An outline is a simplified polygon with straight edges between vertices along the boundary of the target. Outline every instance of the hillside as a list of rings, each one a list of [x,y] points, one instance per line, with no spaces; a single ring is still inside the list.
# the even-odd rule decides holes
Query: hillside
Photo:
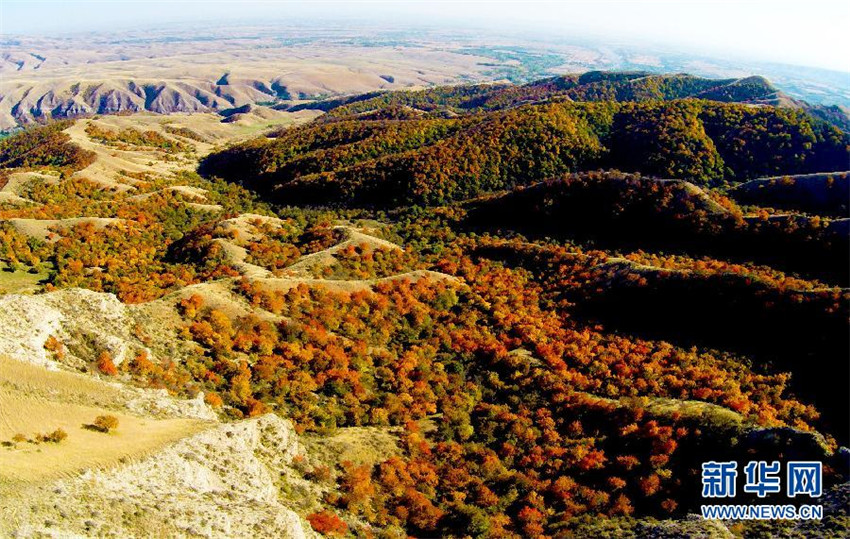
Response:
[[[539,181],[565,172],[608,168],[687,180],[703,185],[733,184],[756,176],[841,170],[848,166],[848,134],[797,109],[715,101],[706,99],[756,101],[776,93],[765,81],[714,81],[683,76],[667,77],[625,74],[589,74],[578,77],[564,77],[520,87],[462,86],[331,102],[325,116],[313,123],[225,149],[204,159],[201,173],[235,181],[276,201],[387,207],[396,204],[440,204]],[[681,99],[693,95],[703,99]]]
[[[846,217],[850,212],[850,178],[847,173],[827,174],[791,175],[777,177],[756,179],[740,184],[730,191],[730,196],[740,203],[773,207],[841,217]]]
[[[418,41],[402,49],[383,39],[374,44],[365,39],[353,41],[345,32],[309,32],[303,27],[285,27],[276,24],[265,27],[221,27],[196,31],[188,29],[98,35],[4,36],[0,64],[0,132],[52,119],[87,117],[98,114],[159,113],[228,113],[246,106],[282,106],[339,95],[485,79],[480,56],[461,53],[443,43]],[[217,35],[216,47],[210,48],[211,35]]]
[[[733,202],[681,181],[653,179],[619,173],[592,173],[567,176],[471,204],[465,224],[472,230],[503,234],[516,230],[531,238],[553,238],[590,242],[596,248],[625,253],[595,268],[587,283],[566,289],[559,287],[549,292],[571,303],[581,315],[628,332],[683,344],[703,344],[745,354],[756,361],[772,361],[792,373],[796,391],[817,403],[834,432],[842,431],[850,419],[846,412],[841,380],[850,375],[847,364],[834,361],[845,353],[850,335],[846,264],[850,251],[849,237],[820,221],[801,216],[792,223],[745,215]],[[558,254],[551,249],[506,243],[481,248],[482,254],[547,275]],[[830,383],[810,367],[814,363],[830,365],[838,375],[830,391],[823,391]],[[799,280],[784,273],[808,277]]]
[[[304,103],[296,108],[318,108],[331,112],[333,116],[341,116],[401,105],[423,110],[436,110],[443,109],[461,111],[502,109],[556,97],[574,101],[637,101],[668,100],[690,98],[727,102],[774,105],[791,104],[791,100],[762,77],[749,77],[741,79],[708,79],[685,74],[671,75],[654,75],[648,72],[609,72],[592,71],[581,74],[571,74],[539,80],[520,85],[504,84],[486,84],[455,88],[431,88],[415,92],[391,92],[367,94],[315,103]]]
[[[378,92],[294,105],[292,109],[317,109],[327,111],[333,116],[342,116],[387,108],[407,107],[428,111],[448,111],[453,112],[497,110],[554,98],[576,101],[629,101],[634,102],[682,99],[686,98],[757,105],[770,105],[802,110],[845,131],[850,125],[850,117],[842,107],[834,106],[812,105],[786,95],[765,78],[760,76],[726,79],[705,78],[687,74],[661,75],[648,72],[610,72],[590,71],[580,74],[569,74],[535,81],[520,85],[498,83],[464,86],[455,88],[439,87],[416,91],[394,91]]]
[[[472,204],[468,220],[471,226],[521,231],[533,237],[569,238],[592,242],[595,247],[610,249],[649,249],[670,254],[705,255],[718,258],[767,264],[782,270],[824,279],[847,286],[845,261],[850,254],[850,242],[840,229],[830,225],[843,221],[802,215],[745,213],[741,207],[722,195],[703,190],[685,181],[655,178],[612,172],[597,172],[564,176]],[[841,200],[841,193],[836,191],[833,201]]]
[[[324,109],[244,111],[231,123],[218,114],[102,116],[32,128],[0,141],[6,160],[0,192],[0,483],[0,532],[6,535],[240,537],[248,535],[426,537],[778,536],[845,536],[848,531],[846,377],[848,328],[847,215],[840,204],[841,188],[800,186],[818,194],[791,207],[770,183],[754,198],[736,202],[748,179],[836,168],[846,156],[846,134],[796,109],[706,99],[743,99],[767,88],[762,80],[707,82],[687,78],[601,74],[594,80],[548,79],[516,94],[514,86],[461,86],[335,102]],[[825,520],[795,523],[699,520],[701,464],[708,460],[750,460],[823,460]],[[92,423],[98,415],[115,415],[119,426],[104,433]]]

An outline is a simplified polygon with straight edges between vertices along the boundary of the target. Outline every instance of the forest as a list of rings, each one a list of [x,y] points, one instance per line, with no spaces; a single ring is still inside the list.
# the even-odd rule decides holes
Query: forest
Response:
[[[0,139],[0,169],[7,173],[9,169],[24,168],[50,167],[66,172],[71,172],[83,169],[94,161],[94,154],[81,148],[77,145],[70,142],[70,137],[62,131],[73,123],[69,121],[60,121],[44,126],[29,129],[10,137]]]
[[[271,200],[313,204],[385,208],[407,204],[438,205],[525,185],[569,172],[615,169],[715,187],[740,183],[757,177],[843,170],[848,166],[850,137],[842,130],[799,109],[761,104],[735,98],[760,96],[758,84],[726,85],[721,93],[714,80],[674,77],[618,78],[599,75],[597,80],[586,76],[542,81],[527,87],[462,86],[408,93],[390,93],[359,101],[333,101],[326,115],[316,122],[228,148],[204,158],[200,173],[237,182]]]
[[[803,110],[766,103],[775,89],[762,79],[717,81],[684,76],[590,73],[522,85],[474,85],[365,95],[312,104],[326,113],[311,122],[219,148],[200,162],[199,171],[134,177],[134,192],[109,190],[77,173],[91,158],[53,123],[0,141],[6,174],[23,170],[63,175],[61,181],[26,184],[27,205],[0,204],[0,257],[9,271],[45,272],[38,294],[75,286],[114,294],[127,305],[164,302],[179,322],[174,336],[190,353],[166,355],[142,346],[120,363],[104,352],[90,355],[85,369],[94,375],[191,399],[198,395],[228,422],[276,412],[307,436],[329,436],[347,427],[368,427],[393,434],[398,451],[375,462],[303,469],[304,477],[323,486],[322,509],[304,516],[322,534],[385,537],[614,537],[676,522],[684,526],[700,502],[699,469],[704,460],[823,460],[826,489],[848,480],[848,465],[838,448],[849,443],[846,386],[850,333],[846,175],[848,134]],[[198,133],[172,128],[160,133],[89,128],[86,135],[106,146],[185,154]],[[53,227],[45,240],[28,237],[13,225],[16,219],[59,219],[81,215],[115,219],[101,228],[89,223]],[[789,523],[736,524],[735,536],[783,536]],[[838,515],[805,531],[812,536],[847,535],[850,517]],[[174,185],[203,189],[211,209],[186,203]],[[219,285],[240,308],[226,308],[194,284]],[[765,189],[743,188],[764,175]]]

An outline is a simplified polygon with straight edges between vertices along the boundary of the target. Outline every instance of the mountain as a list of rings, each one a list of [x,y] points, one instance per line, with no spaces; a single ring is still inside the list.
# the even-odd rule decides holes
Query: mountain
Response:
[[[378,90],[425,86],[485,79],[477,63],[481,57],[443,49],[444,44],[422,43],[402,47],[383,42],[354,43],[348,39],[323,39],[314,34],[301,38],[304,29],[288,28],[289,38],[282,38],[280,25],[269,28],[228,29],[227,35],[214,40],[209,36],[220,31],[198,32],[181,29],[176,35],[166,32],[14,38],[3,36],[0,57],[0,130],[9,130],[36,122],[101,114],[122,114],[145,111],[160,114],[212,112],[216,113],[249,105],[272,106]],[[249,54],[246,43],[253,44]]]
[[[812,105],[787,95],[761,76],[726,79],[704,78],[686,74],[662,75],[645,72],[612,72],[590,71],[582,74],[564,75],[540,80],[521,85],[499,84],[469,86],[464,90],[434,89],[421,92],[370,94],[296,105],[294,109],[305,108],[316,108],[327,111],[338,109],[336,114],[345,114],[393,104],[411,106],[422,109],[438,106],[464,110],[495,110],[558,97],[578,101],[631,101],[666,100],[690,98],[758,105],[770,105],[803,110],[846,131],[850,121],[847,111],[839,106]]]
[[[804,103],[846,129],[850,99],[846,73],[808,67],[703,56],[655,47],[602,42],[569,36],[561,32],[545,39],[506,35],[491,31],[470,34],[457,30],[395,26],[390,29],[363,25],[332,27],[311,21],[282,21],[248,24],[232,21],[226,25],[183,26],[73,34],[9,35],[0,36],[0,131],[47,119],[143,110],[159,113],[213,111],[248,105],[278,104],[285,105],[370,92],[473,82],[510,81],[521,85],[558,74],[609,71],[662,74],[687,73],[724,80],[733,85],[736,80],[746,81],[762,74],[783,90],[772,97],[768,88],[758,100]]]
[[[329,97],[351,96],[363,93],[477,80],[527,80],[559,65],[557,54],[542,55],[546,61],[541,69],[533,68],[542,54],[518,49],[509,55],[497,48],[469,48],[455,42],[418,41],[401,48],[379,40],[374,43],[314,42],[310,48],[286,46],[279,39],[250,34],[242,39],[260,41],[260,49],[247,59],[237,41],[222,41],[218,52],[212,53],[204,45],[209,36],[140,36],[110,41],[113,50],[121,44],[120,53],[104,54],[99,43],[80,38],[70,44],[59,38],[31,44],[7,40],[8,51],[0,55],[0,129],[5,130],[43,120],[146,111],[160,114],[218,112],[249,105],[264,105],[326,108],[328,103],[314,104]],[[580,100],[601,99],[635,100],[691,97],[802,108],[846,130],[849,123],[846,107],[819,104],[811,106],[782,92],[761,77],[706,79],[684,75],[652,75],[645,71],[623,72],[615,79],[593,69],[584,74],[560,76],[517,86],[496,85],[503,91],[484,92],[480,102],[459,103],[461,107],[496,108],[555,94]]]
[[[688,180],[705,185],[740,182],[753,177],[784,173],[823,172],[847,168],[849,135],[800,109],[762,104],[777,99],[777,92],[763,79],[719,81],[686,76],[654,76],[632,73],[590,73],[549,79],[522,86],[484,85],[444,87],[419,91],[373,94],[299,106],[292,110],[317,107],[327,112],[320,121],[225,149],[206,158],[200,171],[240,183],[277,200],[338,204],[386,206],[401,203],[438,204],[538,181],[564,172],[609,168]]]
[[[0,108],[0,128],[7,129],[40,121],[88,116],[99,114],[117,114],[147,111],[160,114],[210,112],[225,112],[235,108],[257,104],[270,104],[326,94],[385,87],[389,84],[378,75],[359,75],[359,80],[336,78],[341,82],[327,86],[320,82],[314,83],[284,76],[269,80],[251,79],[234,80],[225,74],[216,80],[168,80],[139,78],[84,82],[76,80],[52,82],[48,84],[36,84],[4,81],[0,86],[2,101]]]
[[[435,107],[447,107],[463,110],[495,110],[558,97],[578,101],[641,101],[692,98],[726,102],[779,105],[793,105],[795,101],[781,92],[762,77],[755,76],[738,79],[707,79],[686,74],[666,75],[654,75],[648,72],[611,72],[592,71],[580,74],[571,74],[548,78],[521,85],[503,84],[479,85],[453,89],[448,88],[428,89],[421,92],[391,92],[380,95],[355,96],[350,98],[315,104],[310,103],[299,105],[300,108],[321,108],[327,111],[338,109],[336,114],[347,114],[388,105],[407,105],[426,110]]]
[[[795,210],[816,214],[844,217],[848,215],[848,205],[850,205],[850,177],[845,173],[826,174],[788,175],[777,177],[755,179],[738,185],[728,193],[740,204],[750,204]]]

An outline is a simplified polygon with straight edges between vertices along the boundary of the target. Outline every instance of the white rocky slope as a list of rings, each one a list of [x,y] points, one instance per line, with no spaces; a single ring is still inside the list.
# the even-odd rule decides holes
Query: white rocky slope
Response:
[[[70,349],[69,363],[84,362],[83,358],[75,357],[74,350],[85,345],[109,351],[116,363],[122,362],[129,353],[130,344],[136,341],[131,332],[132,322],[126,305],[122,304],[113,294],[100,293],[82,289],[68,289],[40,295],[25,295],[13,294],[0,296],[0,354],[49,367],[56,367],[50,352],[45,349],[45,343],[52,335]]]
[[[0,355],[50,368],[58,367],[59,355],[45,349],[45,342],[52,336],[62,344],[61,363],[69,367],[83,370],[103,351],[107,351],[117,366],[143,349],[153,358],[162,357],[179,358],[187,345],[176,340],[179,321],[172,301],[162,301],[133,305],[124,304],[113,294],[82,289],[72,288],[40,294],[10,294],[0,296]]]
[[[0,488],[0,536],[25,537],[314,537],[311,527],[291,509],[296,506],[302,515],[320,506],[318,489],[290,466],[295,455],[307,456],[290,422],[273,415],[231,423],[212,423],[209,429],[142,456],[130,457],[102,469],[75,470],[66,478],[34,483],[12,490]],[[163,357],[172,357],[163,346],[171,333],[152,330],[140,335],[138,326],[162,325],[169,320],[166,311],[174,311],[172,302],[137,305],[123,305],[114,295],[82,289],[70,289],[35,295],[0,295],[0,355],[48,368],[73,367],[87,368],[99,350],[109,350],[118,364],[149,345]],[[202,393],[194,399],[178,399],[164,391],[131,387],[103,377],[100,381],[119,390],[118,400],[130,413],[142,417],[187,417],[217,422],[218,417],[203,400]],[[45,343],[51,335],[64,345],[62,357],[45,349]]]
[[[63,365],[76,370],[85,370],[102,351],[107,351],[117,366],[135,354],[144,349],[152,359],[167,353],[169,357],[176,358],[182,350],[174,337],[177,327],[159,328],[158,332],[149,323],[142,342],[138,327],[149,321],[154,312],[173,310],[170,304],[125,305],[113,294],[81,289],[65,289],[37,295],[25,294],[0,295],[0,356],[41,366],[50,369],[56,369]],[[218,419],[216,413],[204,402],[202,393],[193,399],[172,398],[165,390],[142,389],[107,380],[102,380],[121,390],[126,408],[136,414],[161,417],[183,417],[210,420]],[[57,354],[44,348],[51,336],[61,343],[61,353]]]
[[[185,439],[146,458],[108,470],[89,471],[80,476],[33,488],[4,502],[7,515],[4,532],[19,537],[44,536],[69,537],[275,537],[299,539],[316,536],[309,525],[287,506],[286,492],[311,488],[291,466],[294,457],[305,453],[290,422],[271,414],[235,423],[224,424]]]

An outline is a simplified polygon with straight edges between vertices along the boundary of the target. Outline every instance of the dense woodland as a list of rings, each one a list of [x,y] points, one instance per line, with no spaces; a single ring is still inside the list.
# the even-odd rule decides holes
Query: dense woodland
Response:
[[[72,121],[61,121],[44,126],[29,129],[10,137],[0,139],[0,169],[6,170],[18,168],[31,168],[48,167],[58,169],[64,172],[72,172],[86,167],[94,161],[94,154],[85,150],[70,142],[70,137],[61,131],[72,125]]]
[[[401,204],[440,204],[528,184],[568,172],[609,168],[715,186],[765,176],[847,169],[849,137],[837,127],[812,117],[801,109],[712,101],[704,98],[720,91],[712,81],[690,77],[648,77],[619,79],[597,75],[602,80],[582,83],[569,78],[546,81],[537,85],[493,90],[490,86],[456,87],[410,93],[391,93],[347,104],[334,102],[324,121],[280,132],[268,140],[258,139],[209,156],[203,163],[201,172],[238,182],[277,201],[385,207]],[[725,102],[751,87],[740,83],[734,92],[726,86]],[[693,94],[701,99],[680,98]]]
[[[397,433],[399,453],[375,464],[308,468],[304,476],[327,486],[322,509],[307,517],[314,528],[330,535],[524,537],[611,536],[668,518],[683,518],[698,506],[700,462],[711,459],[824,460],[827,488],[847,479],[847,464],[835,450],[847,441],[848,284],[846,216],[833,196],[846,188],[847,175],[824,175],[826,199],[801,209],[774,207],[770,196],[742,198],[729,187],[754,177],[846,168],[848,135],[800,110],[738,103],[764,100],[770,88],[759,79],[731,82],[679,77],[593,74],[552,79],[525,86],[490,85],[371,95],[320,104],[328,113],[319,120],[225,149],[205,159],[200,172],[226,181],[185,173],[136,183],[145,199],[110,191],[82,177],[29,185],[27,206],[0,205],[0,259],[11,269],[46,272],[42,291],[71,286],[111,292],[128,304],[152,301],[189,284],[218,280],[257,314],[233,314],[195,293],[176,301],[180,339],[192,352],[184,357],[155,357],[142,349],[118,366],[104,353],[91,357],[91,372],[190,398],[203,391],[207,402],[229,420],[272,412],[290,418],[301,433],[325,435],[350,426],[368,426]],[[31,169],[73,168],[86,162],[36,157],[66,142],[59,124],[9,137],[0,144],[6,162]],[[88,225],[55,229],[48,242],[25,237],[7,219],[68,217],[82,214],[121,219],[101,229]],[[297,283],[282,287],[292,265],[349,239],[344,227],[366,221],[371,234],[401,249],[351,241]],[[175,184],[203,187],[221,211],[201,210],[160,187]],[[170,153],[184,150],[143,134],[94,132],[105,144],[144,144]],[[222,240],[241,241],[247,262],[268,270],[273,278],[247,278],[224,249]],[[281,218],[274,226],[256,218],[250,236],[226,231],[225,221],[246,212]],[[847,534],[850,518],[839,514],[813,531],[814,536]],[[747,523],[734,528],[736,535],[782,534],[781,524]]]

